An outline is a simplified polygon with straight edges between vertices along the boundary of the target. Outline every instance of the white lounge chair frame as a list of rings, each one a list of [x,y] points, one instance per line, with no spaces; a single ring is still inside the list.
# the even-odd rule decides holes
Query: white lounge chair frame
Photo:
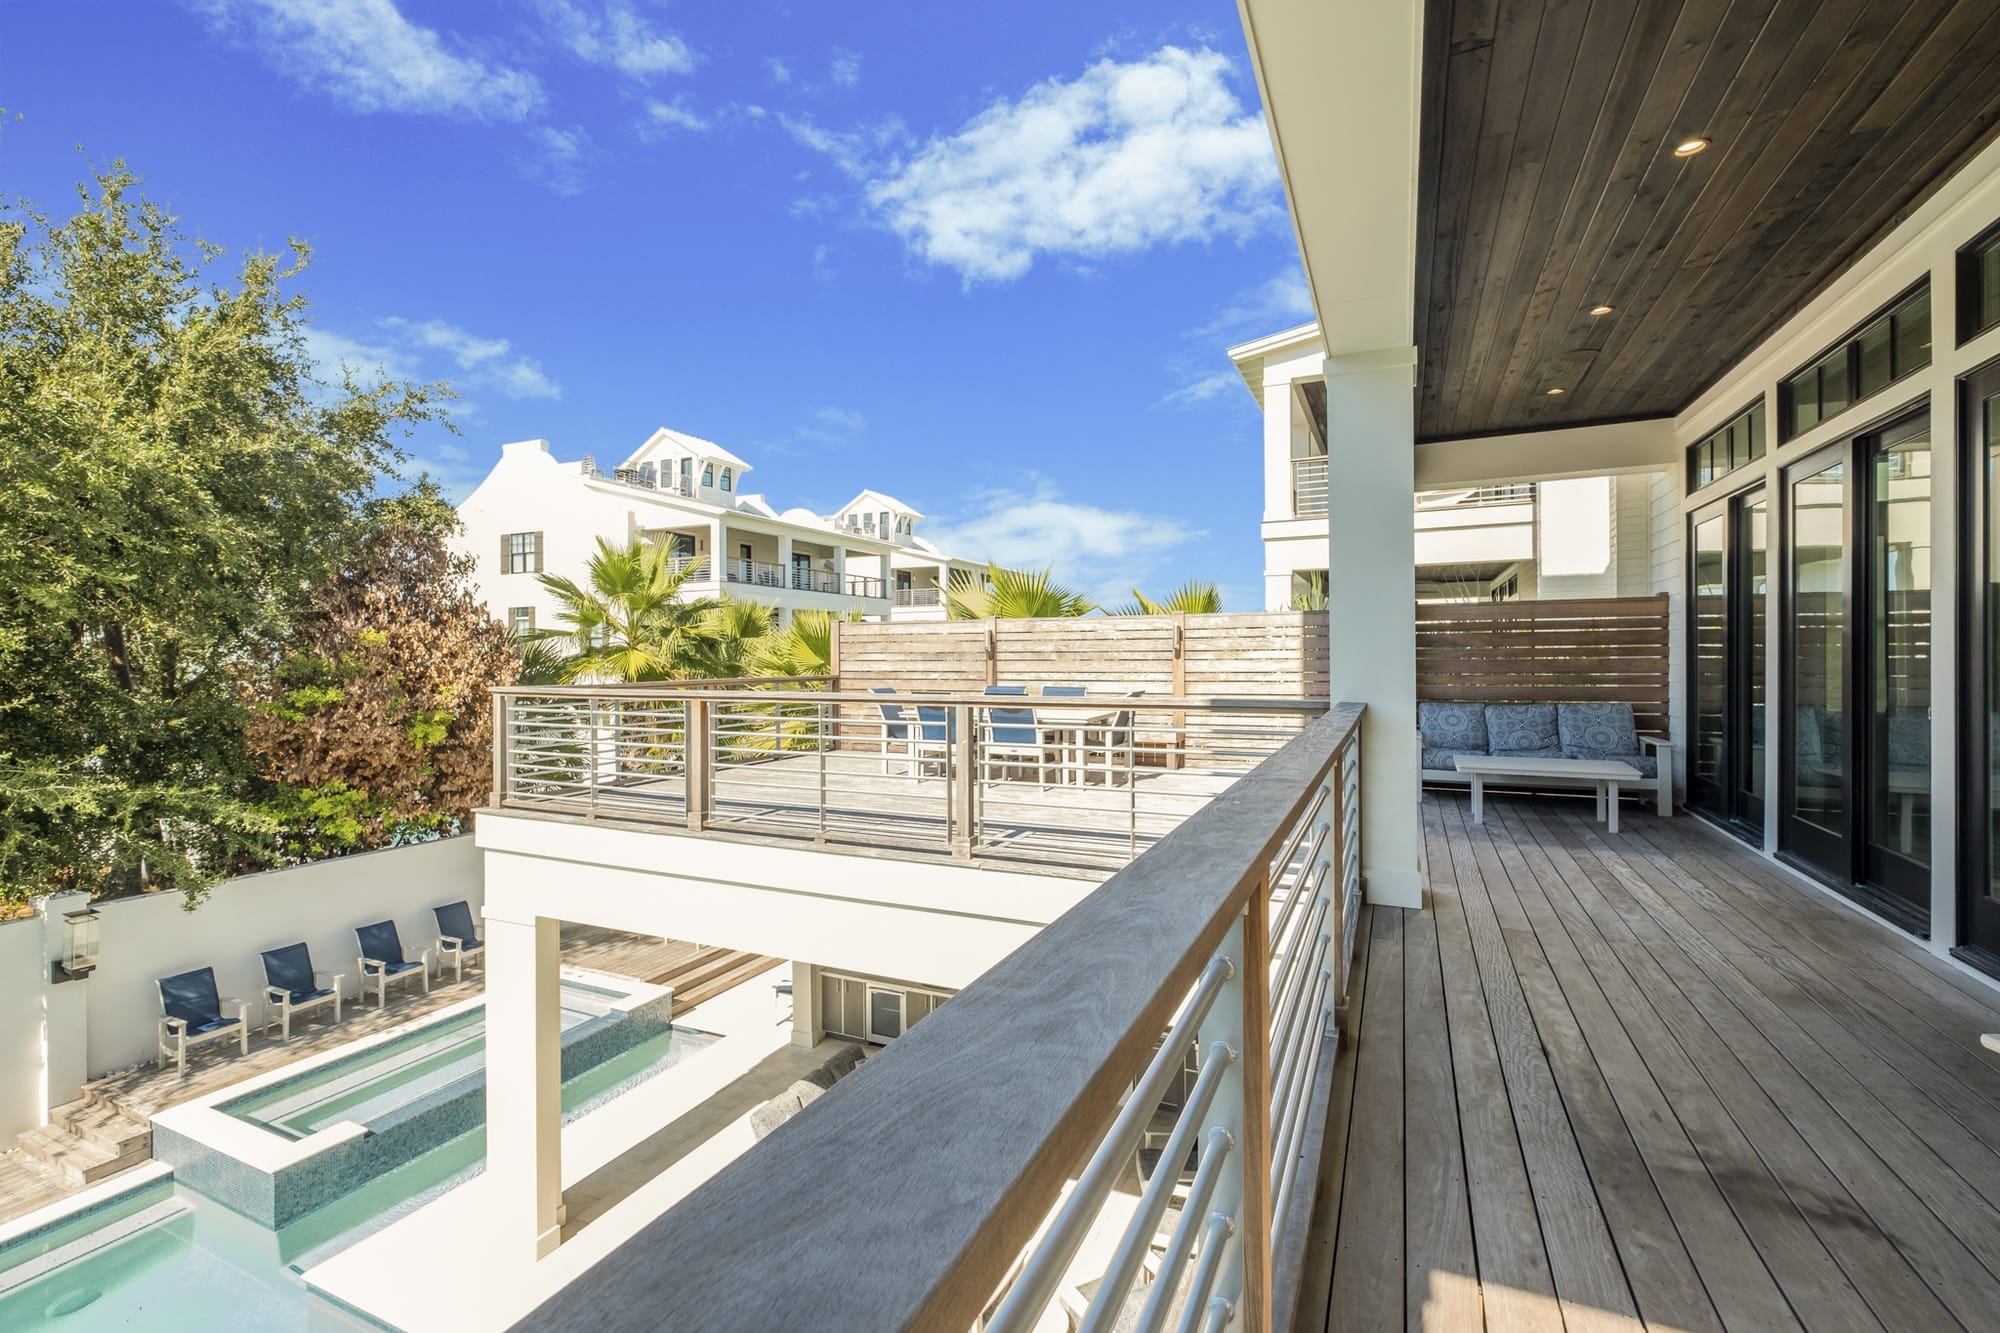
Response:
[[[447,961],[454,966],[454,982],[463,982],[463,969],[467,961],[479,962],[483,965],[485,941],[479,941],[468,946],[465,941],[457,937],[439,934],[437,944],[437,960],[439,972]]]
[[[415,969],[392,974],[388,970],[389,961],[362,957],[358,958],[357,965],[361,982],[361,998],[364,1003],[368,984],[372,981],[376,984],[378,992],[378,1007],[386,1007],[386,993],[388,984],[418,977],[422,979],[424,993],[430,992],[433,949],[416,950],[421,966]],[[403,958],[393,962],[411,962],[410,950],[406,945]]]
[[[247,1055],[250,1036],[248,1020],[250,1002],[227,996],[220,997],[220,1007],[225,1011],[233,1007],[236,1011],[236,1023],[207,1033],[189,1034],[186,1030],[186,1020],[162,1015],[158,1025],[158,1057],[156,1067],[163,1068],[170,1056],[174,1059],[177,1073],[184,1074],[186,1057],[189,1050],[214,1040],[235,1036],[239,1041],[239,1053]]]
[[[341,1022],[342,990],[345,975],[315,969],[313,976],[319,986],[331,989],[331,993],[296,1003],[292,1002],[290,990],[269,984],[264,987],[266,1014],[264,1029],[267,1034],[274,1019],[281,1026],[281,1041],[289,1042],[292,1015],[309,1013],[330,1003],[334,1011],[334,1023]]]

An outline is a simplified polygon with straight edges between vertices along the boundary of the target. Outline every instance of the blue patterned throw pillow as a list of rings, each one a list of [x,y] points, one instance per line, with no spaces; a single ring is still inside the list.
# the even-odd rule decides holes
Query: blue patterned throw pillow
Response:
[[[1640,751],[1633,711],[1630,704],[1611,702],[1558,705],[1558,720],[1561,749],[1566,756],[1577,758],[1606,758],[1637,755]]]
[[[1490,704],[1485,709],[1490,752],[1497,756],[1522,757],[1562,757],[1555,704]]]
[[[1445,753],[1485,753],[1489,744],[1485,706],[1475,703],[1431,701],[1418,703],[1418,720],[1424,748]],[[1447,762],[1436,767],[1450,768]]]

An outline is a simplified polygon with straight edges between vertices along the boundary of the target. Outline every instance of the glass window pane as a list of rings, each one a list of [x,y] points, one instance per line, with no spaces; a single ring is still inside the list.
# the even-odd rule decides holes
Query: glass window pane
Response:
[[[1930,298],[1927,290],[1895,314],[1895,374],[1899,376],[1929,365],[1932,358],[1930,323]]]
[[[1760,802],[1766,795],[1765,769],[1766,761],[1765,656],[1767,591],[1768,501],[1760,497],[1746,507],[1744,515],[1744,580],[1747,599],[1748,645],[1747,695],[1749,728],[1744,770],[1744,788]]]
[[[1845,728],[1843,665],[1845,635],[1844,464],[1838,462],[1818,473],[1795,481],[1791,490],[1791,616],[1794,710],[1792,811],[1798,819],[1840,837],[1844,832]]]
[[[879,990],[871,987],[868,995],[870,1038],[881,1040],[893,1039],[901,1035],[903,1030],[902,994],[893,990]]]
[[[1692,775],[1698,782],[1722,784],[1726,770],[1727,592],[1725,578],[1725,519],[1720,515],[1694,525],[1693,606],[1695,620],[1694,707],[1694,740],[1691,757]]]
[[[1976,328],[1984,330],[2000,319],[2000,242],[1996,242],[1980,252],[1978,259],[1978,287]]]
[[[1968,444],[1985,449],[1986,527],[1983,544],[1986,647],[1985,655],[1989,790],[2000,791],[2000,750],[1994,749],[1993,737],[2000,734],[2000,502],[2000,444],[2000,395],[1990,395],[1979,401],[1979,439]],[[1986,898],[2000,903],[2000,806],[1989,801],[1986,876]]]
[[[1793,408],[1793,433],[1801,433],[1818,424],[1820,417],[1816,373],[1810,370],[1793,379],[1790,385]]]
[[[1763,458],[1765,451],[1764,409],[1760,402],[1748,415],[1748,421],[1751,446],[1750,456],[1753,460]]]
[[[1857,396],[1865,397],[1885,387],[1894,376],[1891,363],[1891,320],[1883,319],[1864,330],[1859,338],[1860,366]]]
[[[1848,377],[1847,348],[1844,346],[1823,359],[1816,368],[1819,378],[1819,415],[1822,420],[1832,417],[1847,407],[1852,400]]]
[[[1927,434],[1883,450],[1873,462],[1870,653],[1873,679],[1870,726],[1870,838],[1876,845],[1921,864],[1928,864],[1930,844],[1930,787],[1931,449]]]

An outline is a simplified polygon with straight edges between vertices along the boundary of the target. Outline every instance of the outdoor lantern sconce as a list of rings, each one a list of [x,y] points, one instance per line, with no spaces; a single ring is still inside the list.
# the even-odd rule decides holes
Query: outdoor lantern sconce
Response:
[[[61,982],[86,978],[93,972],[97,964],[99,948],[99,913],[92,908],[64,914],[64,946],[61,960],[53,964],[53,982]]]

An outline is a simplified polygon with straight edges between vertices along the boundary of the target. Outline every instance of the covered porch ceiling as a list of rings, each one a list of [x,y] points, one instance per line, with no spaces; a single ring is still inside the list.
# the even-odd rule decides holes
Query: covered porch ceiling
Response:
[[[1502,8],[1487,0],[1435,0],[1424,7],[1414,317],[1420,363],[1417,438],[1432,439],[1676,414],[1903,218],[1992,137],[2000,118],[2000,9],[1989,0],[1915,0],[1891,5],[1855,0],[1686,0],[1685,4],[1552,0]],[[1675,149],[1700,139],[1708,146],[1684,157]]]
[[[1417,347],[1416,439],[1434,441],[1676,416],[1920,205],[1993,138],[2000,123],[2000,8],[1990,0],[1681,0],[1532,0],[1506,7],[1491,0],[1239,0],[1328,356],[1351,359],[1402,346]]]

